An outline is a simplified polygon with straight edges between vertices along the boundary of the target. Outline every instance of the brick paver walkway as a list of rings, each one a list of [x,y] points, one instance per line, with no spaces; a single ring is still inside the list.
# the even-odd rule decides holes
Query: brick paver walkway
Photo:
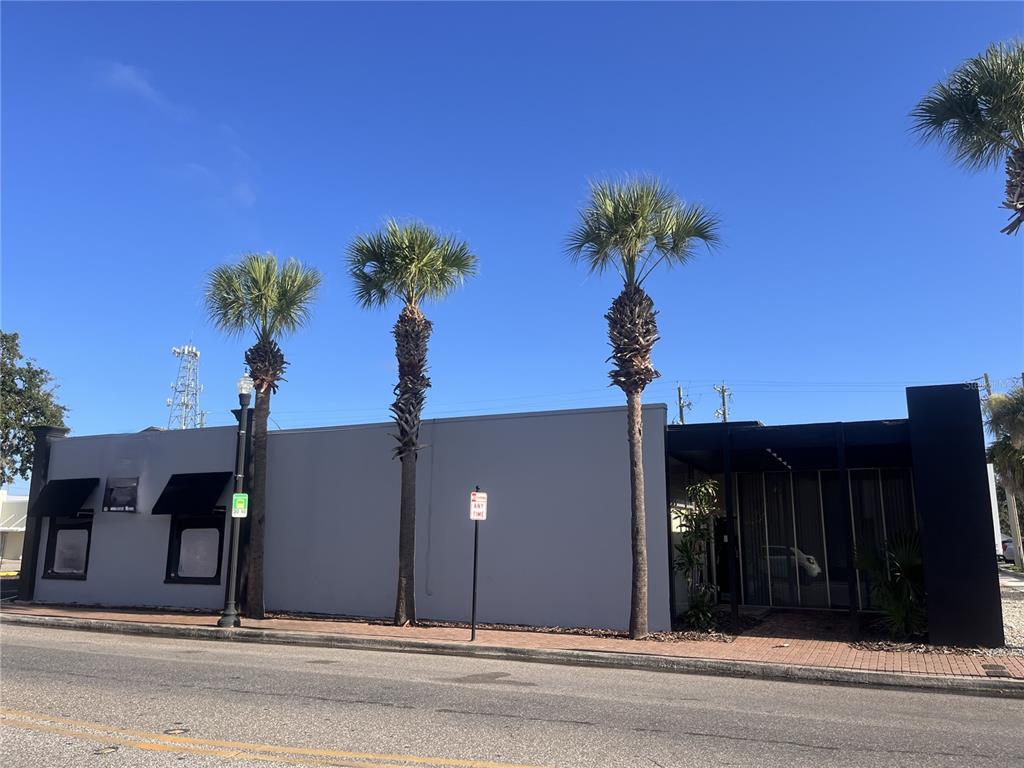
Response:
[[[1024,655],[994,657],[860,650],[841,640],[813,639],[786,636],[772,631],[771,620],[729,643],[710,641],[656,642],[543,632],[495,630],[478,630],[476,644],[503,647],[613,652],[701,659],[772,663],[787,665],[948,677],[991,677],[990,672],[1024,681]],[[364,637],[376,637],[426,641],[468,642],[469,630],[457,628],[395,627],[389,625],[346,620],[289,618],[269,618],[264,620],[244,620],[244,627],[283,631],[298,631]],[[183,612],[156,612],[39,605],[4,605],[0,616],[7,614],[62,617],[171,625],[215,626],[218,615]],[[985,669],[993,664],[1003,669]]]

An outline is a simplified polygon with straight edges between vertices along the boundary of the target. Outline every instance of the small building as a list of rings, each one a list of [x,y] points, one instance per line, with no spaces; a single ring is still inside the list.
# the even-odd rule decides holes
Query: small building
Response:
[[[979,396],[973,384],[908,388],[906,417],[883,421],[767,426],[754,421],[668,426],[665,405],[645,406],[643,418],[651,631],[666,630],[686,603],[672,579],[670,506],[693,478],[715,478],[722,489],[721,511],[715,520],[709,572],[721,600],[728,604],[868,612],[875,608],[870,577],[856,568],[856,551],[882,553],[903,533],[917,533],[925,566],[930,640],[947,644],[1001,646],[1003,637]],[[424,619],[467,620],[470,606],[473,526],[468,516],[468,494],[477,486],[489,493],[488,521],[481,523],[479,617],[482,622],[623,629],[628,625],[631,560],[625,407],[427,420],[421,430],[417,494],[417,610]],[[224,531],[235,456],[236,431],[228,427],[44,440],[33,482],[20,598],[52,603],[216,609],[223,604],[227,538]],[[373,617],[393,614],[397,565],[399,465],[393,458],[390,423],[269,432],[264,599],[270,611]]]

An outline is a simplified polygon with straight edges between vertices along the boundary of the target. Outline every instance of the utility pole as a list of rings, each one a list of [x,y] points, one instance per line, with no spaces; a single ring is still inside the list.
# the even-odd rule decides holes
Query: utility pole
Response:
[[[692,401],[690,401],[684,392],[683,388],[677,382],[678,423],[680,425],[685,424],[685,410],[692,407]]]
[[[716,385],[712,388],[721,395],[721,407],[715,411],[716,417],[720,418],[723,423],[728,421],[728,402],[732,396],[731,390],[727,387],[724,382],[720,385]]]
[[[986,371],[983,375],[985,389],[987,394],[988,399],[992,397],[992,390],[991,381],[988,373]]]

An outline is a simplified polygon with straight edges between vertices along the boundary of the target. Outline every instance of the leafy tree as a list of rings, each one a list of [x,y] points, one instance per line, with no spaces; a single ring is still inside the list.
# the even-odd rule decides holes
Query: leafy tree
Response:
[[[216,327],[231,335],[238,336],[251,331],[255,336],[255,342],[245,353],[245,363],[254,382],[255,398],[252,431],[252,468],[249,531],[246,556],[245,604],[248,615],[260,619],[264,616],[263,575],[267,465],[267,435],[271,395],[277,391],[288,364],[278,343],[280,338],[297,330],[309,322],[313,303],[322,280],[320,272],[291,258],[281,266],[273,254],[245,254],[238,263],[215,267],[207,277],[204,298],[207,314]]]
[[[348,247],[348,267],[354,283],[356,301],[365,308],[383,307],[397,299],[403,306],[393,330],[398,366],[398,382],[394,388],[395,399],[391,409],[396,427],[394,456],[401,461],[399,556],[398,579],[394,623],[399,626],[415,622],[415,521],[416,463],[421,415],[430,381],[427,375],[427,353],[432,324],[421,311],[423,301],[443,299],[476,273],[477,259],[466,242],[441,234],[421,223],[400,224],[392,219],[378,232],[357,237]]]
[[[654,304],[642,285],[659,265],[683,265],[694,257],[698,245],[713,246],[719,242],[719,223],[715,216],[699,205],[687,205],[655,178],[634,178],[620,182],[602,180],[591,185],[589,203],[580,211],[578,224],[568,238],[566,250],[572,260],[584,263],[591,272],[600,274],[612,268],[625,284],[606,315],[613,367],[609,375],[613,385],[620,387],[627,396],[631,497],[632,581],[629,630],[633,639],[648,634],[646,525],[645,521],[641,402],[643,389],[658,375],[650,356],[658,337]]]
[[[994,438],[987,452],[988,461],[993,464],[1007,497],[1007,512],[1011,535],[1014,539],[1018,566],[1024,559],[1024,552],[1021,548],[1020,517],[1014,519],[1012,515],[1017,507],[1015,499],[1024,498],[1024,387],[1018,386],[1003,394],[993,394],[986,402],[987,425]]]
[[[20,348],[19,333],[0,331],[0,438],[0,485],[9,485],[17,478],[28,479],[32,468],[34,445],[33,426],[43,425],[64,427],[67,408],[57,402],[53,378],[49,371],[38,366],[30,359],[23,358]]]
[[[934,141],[947,145],[955,163],[968,169],[977,170],[1005,164],[1006,180],[1004,207],[1011,211],[1010,223],[1000,231],[1013,235],[1024,222],[1024,42],[1015,41],[1008,44],[993,44],[982,54],[964,62],[953,71],[946,80],[933,86],[912,112],[913,128],[925,141]]]

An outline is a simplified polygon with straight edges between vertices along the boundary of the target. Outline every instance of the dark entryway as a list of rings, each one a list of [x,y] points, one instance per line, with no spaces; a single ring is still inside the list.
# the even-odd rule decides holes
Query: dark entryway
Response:
[[[670,505],[677,504],[688,483],[708,479],[717,481],[721,490],[708,576],[720,589],[720,601],[729,603],[736,621],[740,605],[806,609],[847,609],[855,620],[857,611],[879,609],[874,580],[888,579],[888,554],[898,544],[910,547],[924,564],[930,642],[945,644],[1002,645],[1002,622],[992,543],[991,500],[988,492],[980,405],[977,390],[969,384],[908,388],[908,419],[776,426],[739,422],[668,426],[666,438]],[[676,598],[687,599],[676,578]]]

